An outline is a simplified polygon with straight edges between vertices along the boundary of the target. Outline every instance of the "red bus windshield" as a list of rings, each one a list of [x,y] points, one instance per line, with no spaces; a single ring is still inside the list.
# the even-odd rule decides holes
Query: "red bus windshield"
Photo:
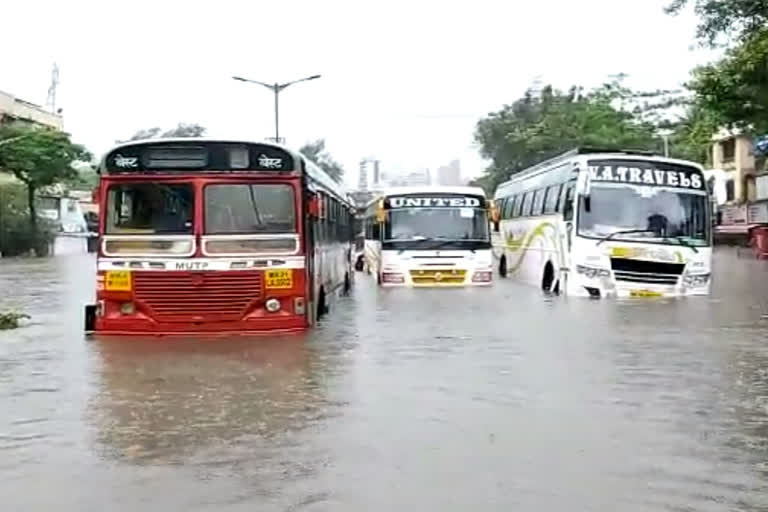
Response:
[[[205,233],[217,235],[224,234],[294,233],[297,231],[293,188],[286,184],[210,184],[204,188]]]
[[[194,193],[192,184],[132,183],[134,184],[115,184],[108,187],[105,234],[124,235],[137,234],[142,235],[165,234],[183,235],[193,233],[193,217]]]

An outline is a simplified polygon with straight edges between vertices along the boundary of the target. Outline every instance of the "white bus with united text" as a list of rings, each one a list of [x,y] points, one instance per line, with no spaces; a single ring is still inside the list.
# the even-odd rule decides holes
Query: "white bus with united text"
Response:
[[[377,277],[378,283],[383,286],[404,286],[425,287],[490,285],[492,281],[492,262],[489,226],[489,203],[483,190],[477,187],[458,187],[427,186],[392,189],[378,195],[367,205],[364,221],[365,238],[364,249],[358,267]]]

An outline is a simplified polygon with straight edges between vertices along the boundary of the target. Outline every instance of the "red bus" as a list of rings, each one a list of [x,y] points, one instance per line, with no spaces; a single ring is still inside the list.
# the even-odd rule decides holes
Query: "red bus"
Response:
[[[85,329],[88,333],[111,334],[251,333],[300,330],[312,325],[326,313],[337,296],[349,292],[353,278],[352,263],[354,206],[344,188],[304,156],[273,144],[200,138],[133,141],[115,147],[105,155],[99,169],[101,177],[97,195],[100,208],[96,290],[96,303],[85,307]]]

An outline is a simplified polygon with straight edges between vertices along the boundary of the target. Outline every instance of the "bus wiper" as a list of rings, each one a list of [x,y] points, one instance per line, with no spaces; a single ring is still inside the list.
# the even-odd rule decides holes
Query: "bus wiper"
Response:
[[[655,233],[656,231],[648,229],[634,229],[630,230],[620,230],[609,234],[600,239],[596,244],[596,246],[606,241],[611,240],[614,236],[623,234],[644,233]]]
[[[697,253],[699,252],[697,248],[689,242],[685,240],[683,236],[676,236],[672,237],[665,237],[664,240],[666,241],[671,240],[675,240],[681,245],[691,249],[695,252],[693,253]]]

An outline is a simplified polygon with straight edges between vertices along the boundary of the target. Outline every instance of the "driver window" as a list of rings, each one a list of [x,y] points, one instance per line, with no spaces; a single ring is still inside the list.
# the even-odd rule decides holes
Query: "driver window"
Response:
[[[565,221],[573,221],[573,202],[575,186],[573,181],[567,183],[565,187],[563,187],[562,192],[562,198],[560,202],[560,210],[562,213]]]

